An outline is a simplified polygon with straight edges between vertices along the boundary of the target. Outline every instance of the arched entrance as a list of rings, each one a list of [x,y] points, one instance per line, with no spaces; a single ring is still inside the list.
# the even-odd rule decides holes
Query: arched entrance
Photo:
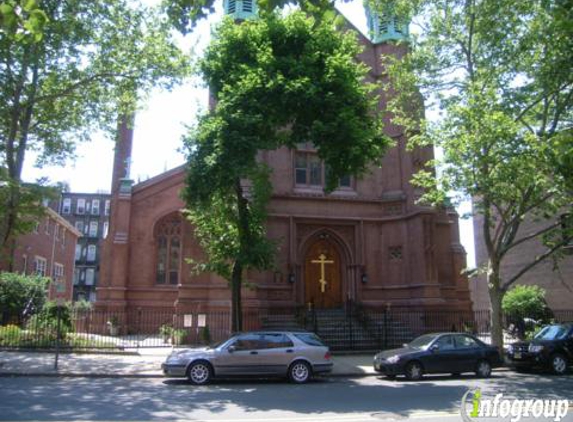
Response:
[[[342,265],[340,253],[334,244],[326,238],[319,238],[308,248],[305,256],[304,267],[305,295],[305,303],[312,303],[316,309],[338,308],[342,306]]]

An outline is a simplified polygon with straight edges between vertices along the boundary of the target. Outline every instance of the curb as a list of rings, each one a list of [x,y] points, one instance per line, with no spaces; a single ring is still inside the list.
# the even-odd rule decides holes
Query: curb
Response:
[[[151,378],[149,379],[158,378],[172,379],[162,374],[121,374],[99,373],[75,373],[67,372],[61,373],[55,372],[51,373],[43,372],[31,372],[27,373],[19,372],[0,372],[0,378],[18,377],[21,378],[25,377],[62,378],[109,378],[113,379],[122,378],[130,378],[139,379]],[[337,374],[331,374],[319,377],[322,378],[359,378],[375,376],[379,376],[382,374],[372,373],[364,373],[360,374],[352,373],[339,373]]]

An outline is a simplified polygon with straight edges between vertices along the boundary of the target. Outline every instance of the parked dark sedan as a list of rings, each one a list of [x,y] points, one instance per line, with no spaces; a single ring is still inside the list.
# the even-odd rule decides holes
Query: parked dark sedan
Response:
[[[426,373],[449,373],[457,375],[466,372],[475,372],[478,377],[489,377],[493,367],[501,366],[502,360],[497,348],[486,344],[471,335],[456,333],[434,333],[420,336],[400,349],[389,350],[378,353],[374,358],[374,369],[390,378],[394,378],[398,375],[404,375],[411,380],[418,380]]]
[[[537,368],[549,369],[556,374],[561,375],[567,372],[568,366],[573,364],[573,323],[565,324],[553,324],[545,327],[535,335],[531,341],[522,341],[508,346],[506,350],[506,357],[510,367],[517,370],[525,370]]]

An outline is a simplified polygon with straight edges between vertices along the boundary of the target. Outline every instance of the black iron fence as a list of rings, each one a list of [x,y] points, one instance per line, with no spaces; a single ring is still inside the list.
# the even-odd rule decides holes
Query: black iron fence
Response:
[[[170,347],[174,345],[203,345],[212,344],[228,337],[231,333],[231,315],[229,311],[214,311],[183,314],[175,313],[172,308],[142,308],[123,311],[83,310],[71,310],[55,313],[41,313],[26,317],[2,314],[0,328],[0,349],[20,349],[51,350],[57,347],[61,350],[88,351],[126,351],[146,347]],[[334,350],[379,350],[399,346],[424,333],[446,331],[469,332],[488,342],[491,336],[490,315],[488,311],[467,311],[414,310],[410,308],[368,309],[348,302],[344,309],[318,310],[305,308],[258,310],[247,309],[243,313],[243,330],[278,329],[304,329],[316,332]],[[524,320],[504,315],[503,324],[507,342],[528,335],[536,329],[535,321]],[[551,319],[558,322],[573,321],[573,310],[554,310]]]

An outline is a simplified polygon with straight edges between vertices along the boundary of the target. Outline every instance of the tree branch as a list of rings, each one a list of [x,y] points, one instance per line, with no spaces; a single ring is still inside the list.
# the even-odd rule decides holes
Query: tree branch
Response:
[[[557,250],[569,243],[569,239],[565,239],[554,246],[541,255],[537,256],[532,262],[525,266],[514,276],[507,281],[508,282],[503,283],[503,288],[507,289],[514,283],[524,274],[532,268],[542,262],[547,258],[554,254]]]
[[[136,76],[132,74],[111,73],[99,73],[91,76],[87,78],[81,80],[67,87],[63,90],[50,95],[38,96],[36,99],[36,103],[45,101],[50,100],[71,94],[74,91],[83,86],[88,85],[99,79],[113,78],[117,77],[124,78],[130,78],[135,80]]]

